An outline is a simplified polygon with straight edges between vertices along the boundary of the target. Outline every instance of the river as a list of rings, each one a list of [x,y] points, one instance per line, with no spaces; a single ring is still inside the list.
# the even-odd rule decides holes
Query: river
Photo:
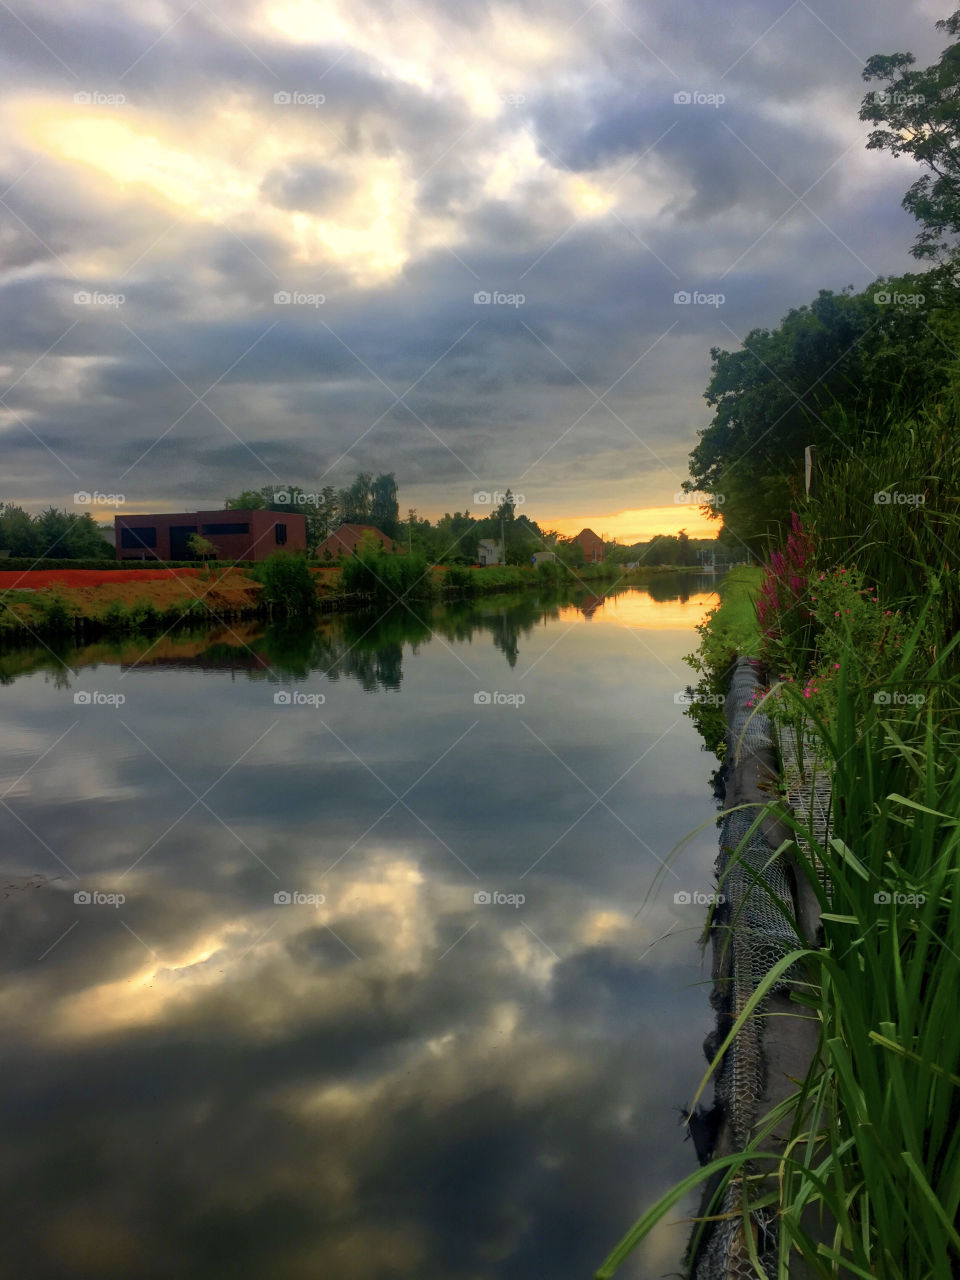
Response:
[[[697,1162],[677,1122],[705,1067],[700,1044],[713,1021],[698,944],[705,908],[673,897],[709,890],[716,843],[709,757],[675,697],[694,678],[681,657],[696,646],[695,625],[715,600],[713,579],[669,576],[645,590],[539,599],[533,593],[447,607],[329,618],[312,630],[244,626],[64,649],[40,647],[0,653],[3,1015],[5,1275],[78,1280],[177,1278],[284,1280],[585,1280],[643,1208]],[[676,1272],[688,1228],[664,1226],[620,1273],[627,1279]]]

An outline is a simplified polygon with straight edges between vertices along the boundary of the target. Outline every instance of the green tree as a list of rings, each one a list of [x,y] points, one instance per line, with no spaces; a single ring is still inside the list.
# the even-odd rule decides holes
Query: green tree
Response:
[[[266,560],[259,572],[263,587],[263,598],[282,613],[310,615],[318,609],[318,599],[315,580],[303,556],[277,552]]]
[[[943,263],[955,257],[960,239],[960,67],[960,43],[954,43],[945,48],[938,62],[923,69],[914,69],[915,57],[910,53],[877,54],[869,59],[863,73],[864,80],[886,82],[885,89],[868,91],[863,100],[859,117],[878,126],[869,134],[867,149],[888,151],[895,157],[909,155],[927,170],[908,188],[902,206],[922,224],[912,251],[918,259],[932,259]],[[936,28],[953,37],[960,33],[960,9],[946,19],[936,22]]]
[[[371,517],[372,490],[373,478],[370,474],[361,472],[357,474],[351,485],[341,490],[338,496],[338,501],[344,523],[354,523],[365,524],[370,523]]]
[[[38,555],[40,551],[39,534],[35,523],[31,516],[19,506],[3,504],[0,507],[0,549],[7,550],[13,557],[24,557]]]
[[[194,533],[187,538],[187,545],[192,554],[201,560],[205,560],[217,557],[217,549],[214,544],[207,539],[198,534]]]
[[[956,375],[957,292],[946,280],[928,275],[881,279],[861,293],[821,291],[811,304],[790,310],[776,329],[751,330],[738,352],[712,348],[712,375],[704,396],[715,414],[692,453],[686,490],[706,492],[717,501],[704,512],[723,521],[742,546],[758,551],[766,534],[775,530],[802,482],[803,449],[815,443],[824,458],[855,448],[865,419],[877,405],[895,405],[900,413],[909,414]],[[908,305],[897,304],[896,298],[912,299]]]
[[[370,487],[370,522],[389,537],[398,538],[400,531],[398,494],[396,479],[393,473],[381,473],[374,478]]]

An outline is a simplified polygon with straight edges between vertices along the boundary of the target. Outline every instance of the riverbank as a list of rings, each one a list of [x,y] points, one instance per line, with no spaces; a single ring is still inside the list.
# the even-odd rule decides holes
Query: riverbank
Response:
[[[113,565],[99,568],[52,567],[0,570],[0,643],[33,638],[71,635],[86,640],[102,635],[171,630],[176,627],[270,619],[284,615],[283,601],[266,600],[260,566],[162,566],[147,568]],[[604,564],[568,571],[556,565],[471,568],[432,566],[411,598],[449,600],[563,584],[642,583],[666,574],[701,572],[698,567],[652,566],[626,571],[620,565]],[[316,611],[321,614],[369,608],[376,598],[368,592],[343,590],[340,569],[310,566],[316,593]]]
[[[609,1257],[597,1276],[611,1277],[639,1240],[693,1189],[707,1187],[686,1272],[698,1280],[741,1274],[835,1277],[879,1275],[896,1280],[946,1280],[960,1272],[960,1138],[960,1033],[953,1010],[960,977],[960,640],[953,594],[956,524],[938,562],[909,574],[877,515],[874,543],[864,549],[858,514],[844,508],[829,476],[763,572],[733,570],[690,662],[700,677],[688,712],[725,766],[718,901],[709,918],[718,1025],[704,1047],[710,1064],[687,1120],[708,1133],[700,1168],[655,1205]],[[814,1042],[801,1052],[783,1052],[784,1027],[806,1019]],[[716,1104],[705,1113],[694,1108],[713,1082]]]

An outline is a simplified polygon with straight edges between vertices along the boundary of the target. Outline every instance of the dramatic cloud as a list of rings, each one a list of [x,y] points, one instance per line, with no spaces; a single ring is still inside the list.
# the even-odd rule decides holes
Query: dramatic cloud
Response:
[[[727,9],[616,4],[351,4],[310,0],[190,5],[54,4],[39,0],[0,12],[5,92],[1,149],[0,314],[4,329],[0,439],[5,465],[2,497],[36,508],[82,488],[125,493],[130,507],[199,506],[273,479],[340,483],[360,467],[394,469],[404,503],[434,512],[469,505],[475,488],[513,484],[542,521],[669,504],[686,472],[686,456],[709,415],[701,399],[712,345],[728,346],[816,293],[908,267],[912,227],[898,206],[910,169],[864,151],[865,128],[857,120],[862,64],[872,52],[911,47],[924,59],[938,48],[930,3],[873,5],[867,31],[858,5],[743,3]],[[676,306],[675,292],[722,294],[722,304]]]

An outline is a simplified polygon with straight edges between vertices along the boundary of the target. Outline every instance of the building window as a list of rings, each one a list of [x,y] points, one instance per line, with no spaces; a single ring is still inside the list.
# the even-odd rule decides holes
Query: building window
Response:
[[[248,534],[250,530],[249,523],[241,523],[212,523],[202,525],[201,532],[205,535],[219,535]]]
[[[275,540],[277,545],[285,545],[287,541],[287,524],[279,522],[275,524]]]
[[[135,527],[121,526],[120,532],[122,549],[132,549],[155,548],[157,544],[157,530],[155,526],[147,526]]]

